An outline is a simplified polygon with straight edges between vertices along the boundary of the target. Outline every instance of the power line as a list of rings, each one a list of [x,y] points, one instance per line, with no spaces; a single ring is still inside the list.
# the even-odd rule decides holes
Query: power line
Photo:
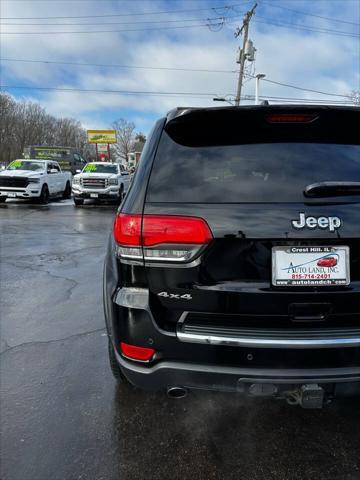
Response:
[[[69,34],[87,34],[110,33],[120,33],[144,31],[183,29],[203,27],[211,28],[222,27],[228,19],[234,18],[240,15],[235,15],[237,16],[212,18],[206,20],[207,23],[201,24],[164,27],[147,27],[130,29],[110,30],[91,30],[81,31],[83,30],[75,31],[60,31],[22,32],[8,32],[0,31],[0,34],[5,35],[46,35]],[[289,29],[295,29],[331,35],[356,38],[360,38],[360,35],[347,32],[329,29],[325,29],[315,28],[299,25],[295,23],[277,22],[266,20],[259,20],[255,19],[254,22],[277,26]],[[214,19],[216,23],[211,23]],[[227,22],[230,26],[231,22]]]
[[[146,20],[148,21],[112,22],[107,22],[85,23],[21,23],[15,23],[1,22],[0,25],[13,26],[77,26],[83,26],[106,25],[129,25],[152,24],[173,23],[194,22],[201,21],[208,22],[218,20],[230,19],[237,18],[243,14],[239,13],[231,16],[222,16],[206,18],[196,18],[186,19],[170,20],[166,19],[162,20],[152,21]]]
[[[260,96],[260,98],[275,101],[279,100],[280,101],[292,101],[304,103],[310,102],[312,103],[325,104],[325,105],[330,103],[335,104],[341,104],[348,103],[352,104],[354,102],[348,101],[335,100],[317,99],[308,99],[293,97],[288,97],[274,96],[262,95],[264,96]]]
[[[89,15],[75,16],[58,16],[36,17],[3,17],[3,20],[21,20],[44,19],[68,19],[91,18],[121,17],[135,16],[158,15],[163,14],[184,13],[214,10],[212,11],[221,10],[227,11],[233,8],[249,3],[250,0],[247,0],[236,4],[226,5],[222,5],[211,7],[193,9],[161,11],[143,12],[116,14]]]
[[[41,90],[59,91],[68,92],[76,92],[116,94],[133,95],[151,95],[192,96],[203,96],[203,97],[216,95],[215,93],[193,92],[168,92],[146,91],[138,91],[116,90],[91,89],[52,87],[15,86],[11,85],[0,85],[0,88],[14,89]]]
[[[235,70],[221,70],[201,69],[197,69],[178,67],[180,68],[172,67],[165,67],[143,66],[136,66],[116,64],[105,64],[89,63],[67,62],[56,61],[40,60],[13,59],[7,58],[0,58],[0,62],[8,61],[11,62],[37,63],[65,65],[80,66],[103,67],[133,69],[165,70],[174,71],[196,72],[213,73],[229,73],[234,74],[238,72]]]
[[[360,35],[349,32],[340,31],[331,29],[315,28],[303,25],[299,25],[295,23],[278,21],[275,22],[270,20],[259,20],[255,19],[254,22],[278,26],[284,28],[291,29],[295,29],[314,32],[319,33],[332,35],[339,36],[352,37],[359,38]],[[263,17],[257,16],[260,18],[267,18]]]
[[[84,93],[118,94],[129,95],[160,96],[174,96],[178,97],[181,96],[198,97],[202,98],[218,96],[218,94],[207,92],[172,92],[150,91],[139,91],[117,90],[91,89],[52,87],[37,87],[29,86],[7,85],[0,85],[0,89],[18,89],[31,90],[54,91],[58,91],[71,93],[75,93],[79,92]],[[266,96],[260,96],[260,98],[274,100],[279,100],[292,101],[306,103],[312,102],[313,103],[325,104],[329,103],[336,104],[341,104],[348,103],[353,104],[353,102],[347,102],[335,100],[303,99],[296,97]],[[245,95],[241,98],[249,101],[254,99],[254,95]]]
[[[263,77],[262,81],[266,81],[266,82],[295,89],[308,92],[321,94],[329,96],[343,97],[347,97],[347,95],[338,94],[325,92],[317,90],[305,88],[289,84],[287,84],[272,80]],[[256,78],[256,76],[251,75],[251,78]]]
[[[319,15],[307,12],[296,10],[277,4],[273,4],[273,3],[266,0],[262,0],[262,3],[267,4],[272,7],[278,8],[302,15],[309,16],[317,18],[324,19],[328,21],[341,23],[353,25],[358,26],[360,26],[360,23],[352,22],[339,19]]]
[[[350,100],[347,101],[331,100],[307,99],[295,97],[287,97],[260,95],[258,99],[267,100],[274,102],[288,102],[304,104],[308,104],[310,103],[320,105],[353,105],[356,103]],[[247,101],[252,101],[256,100],[256,95],[245,95],[240,99]],[[234,101],[235,99],[230,96],[226,96],[222,98],[228,97],[227,101]]]
[[[185,29],[202,27],[213,28],[223,26],[227,17],[223,17],[222,20],[216,23],[208,23],[193,25],[189,25],[166,27],[146,27],[139,29],[102,30],[71,31],[52,31],[30,32],[6,32],[0,31],[0,35],[47,35],[70,34],[88,34],[111,33],[124,33],[128,32],[151,31],[166,30]],[[337,31],[326,31],[289,23],[287,24],[271,22],[272,21],[263,21],[254,19],[254,21],[258,23],[268,24],[289,29],[297,29],[319,33],[347,37],[360,38],[360,35]]]
[[[82,66],[89,67],[97,67],[116,68],[133,69],[156,70],[193,72],[212,73],[217,73],[238,74],[238,70],[223,70],[201,69],[195,69],[183,67],[166,67],[142,66],[114,64],[81,63],[75,62],[68,62],[45,60],[22,59],[4,58],[0,58],[0,62],[6,62],[4,61],[13,62],[38,63],[60,65]],[[265,77],[262,81],[302,91],[320,94],[328,96],[333,96],[346,98],[349,96],[340,94],[326,92],[318,90],[302,87],[295,85],[279,82]],[[247,76],[255,80],[256,76],[247,74]]]
[[[102,30],[72,31],[67,31],[29,32],[6,32],[0,31],[0,35],[46,35],[69,34],[87,34],[110,33],[121,33],[132,32],[153,31],[166,30],[185,29],[203,27],[212,28],[218,27],[222,27],[225,23],[222,19],[222,21],[215,23],[209,23],[193,25],[189,25],[168,27],[155,27],[136,29],[107,30]]]

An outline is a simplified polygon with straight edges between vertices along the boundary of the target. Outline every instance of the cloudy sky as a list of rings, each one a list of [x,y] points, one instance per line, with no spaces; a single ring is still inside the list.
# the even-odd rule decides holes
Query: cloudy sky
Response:
[[[54,116],[70,116],[81,120],[86,128],[106,128],[115,120],[121,117],[134,121],[138,129],[146,134],[154,121],[175,106],[203,106],[220,105],[213,102],[214,97],[233,98],[236,92],[237,74],[236,54],[242,38],[235,38],[234,33],[241,24],[244,13],[253,6],[254,1],[232,0],[19,0],[1,0],[1,86],[15,97],[38,101]],[[250,37],[257,49],[255,62],[248,64],[247,74],[265,73],[267,81],[261,81],[261,96],[272,97],[325,100],[338,102],[348,100],[341,96],[360,89],[360,0],[258,0],[258,5],[250,27]],[[243,96],[254,95],[255,81],[251,76],[247,76],[243,91]],[[329,96],[279,85],[270,81],[294,85],[299,87],[334,94]]]

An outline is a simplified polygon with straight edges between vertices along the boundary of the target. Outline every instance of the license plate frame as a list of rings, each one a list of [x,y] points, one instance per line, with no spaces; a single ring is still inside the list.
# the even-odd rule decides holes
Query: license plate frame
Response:
[[[90,198],[98,198],[99,196],[99,194],[97,193],[90,193]]]
[[[7,196],[10,198],[16,198],[16,193],[12,192],[8,192]]]
[[[345,245],[327,246],[306,245],[290,246],[277,246],[272,248],[272,286],[293,287],[346,286],[350,284],[350,247]]]

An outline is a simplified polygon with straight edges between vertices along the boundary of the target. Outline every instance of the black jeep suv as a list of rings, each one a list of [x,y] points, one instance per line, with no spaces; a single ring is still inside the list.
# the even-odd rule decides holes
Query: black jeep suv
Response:
[[[357,107],[309,106],[272,106],[176,109],[157,122],[148,139],[132,185],[116,216],[106,255],[104,274],[104,303],[112,371],[118,379],[144,389],[166,389],[170,395],[181,397],[191,388],[241,392],[257,395],[274,395],[305,407],[319,407],[336,395],[347,393],[357,395],[360,389],[360,152],[358,131],[360,112]]]

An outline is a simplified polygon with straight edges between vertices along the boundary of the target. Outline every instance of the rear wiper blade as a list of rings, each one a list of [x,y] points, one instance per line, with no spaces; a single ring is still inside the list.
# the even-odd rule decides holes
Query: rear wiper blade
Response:
[[[327,182],[321,182],[312,184],[307,186],[304,191],[304,195],[307,197],[320,197],[339,196],[343,196],[360,195],[360,182],[333,181],[329,181]]]

